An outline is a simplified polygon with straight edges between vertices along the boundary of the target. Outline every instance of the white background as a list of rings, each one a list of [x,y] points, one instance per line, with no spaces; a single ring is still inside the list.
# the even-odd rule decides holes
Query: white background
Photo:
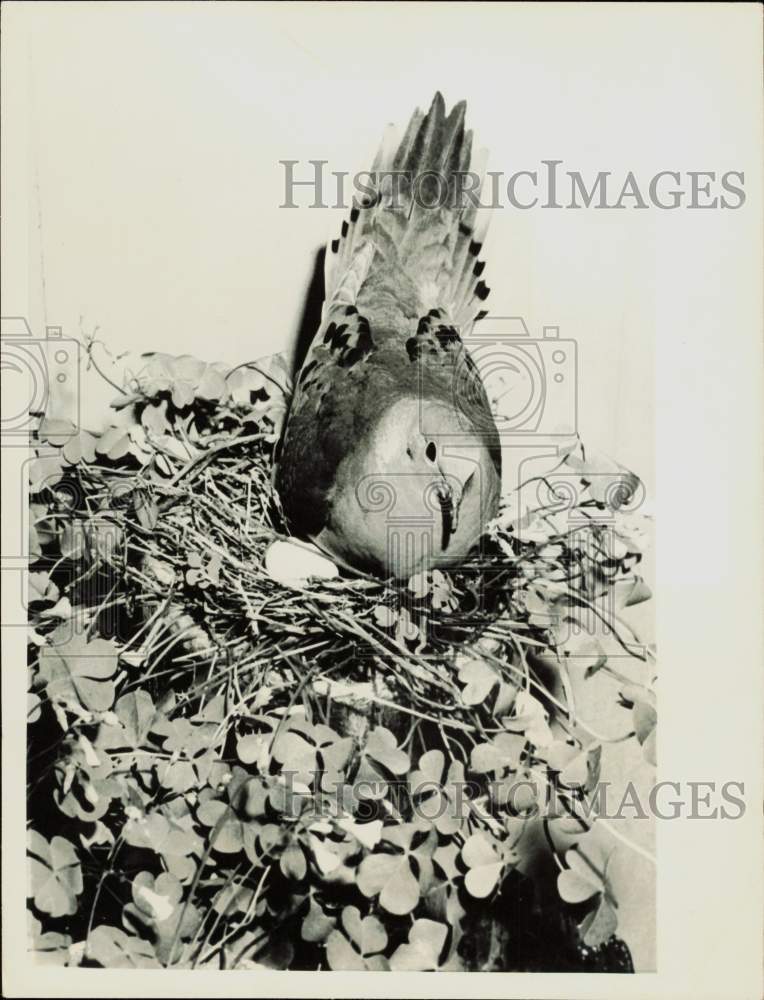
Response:
[[[659,975],[617,984],[623,996],[759,997],[761,966],[760,764],[761,454],[761,18],[756,5],[283,5],[4,5],[3,314],[27,314],[37,332],[54,323],[72,337],[97,327],[113,351],[161,349],[234,362],[289,347],[295,335],[316,249],[340,226],[340,212],[279,209],[284,181],[278,159],[327,158],[331,170],[365,168],[387,120],[402,123],[440,87],[450,104],[463,97],[495,170],[536,169],[542,159],[557,158],[592,179],[599,169],[649,179],[657,170],[745,170],[748,201],[741,211],[496,211],[486,249],[491,311],[523,316],[534,334],[549,323],[579,342],[581,357],[581,429],[585,440],[635,469],[659,495],[658,602],[661,663],[661,779],[746,780],[748,812],[738,823],[690,821],[659,825]],[[613,995],[614,985],[586,978],[566,982],[565,995]],[[85,393],[86,413],[95,421],[113,392],[91,384]],[[540,977],[516,987],[521,995],[555,995],[559,988]],[[311,977],[308,988],[351,996],[358,986]],[[6,714],[6,732],[23,746],[22,722]],[[7,795],[21,794],[23,777],[11,774]],[[496,977],[480,991],[508,990]],[[457,994],[475,988],[447,977]]]
[[[628,169],[645,185],[659,169],[735,169],[740,163],[722,117],[706,106],[702,122],[677,123],[677,107],[702,108],[705,88],[718,106],[733,98],[736,79],[719,80],[729,69],[729,54],[701,29],[688,73],[687,57],[652,35],[638,10],[623,9],[604,35],[594,14],[549,7],[515,14],[493,7],[370,6],[223,6],[35,4],[23,10],[28,45],[13,48],[14,99],[25,103],[27,134],[11,154],[25,163],[11,208],[29,237],[27,308],[35,333],[54,323],[72,338],[98,331],[113,352],[158,350],[238,363],[293,345],[317,249],[340,230],[341,210],[310,210],[307,189],[297,191],[298,210],[281,209],[285,186],[282,158],[300,160],[295,176],[311,177],[310,159],[328,159],[326,171],[367,169],[387,121],[404,126],[416,105],[427,105],[438,87],[449,104],[467,98],[469,124],[490,152],[489,170],[543,170],[542,159],[558,159],[591,182],[599,170],[613,170],[614,198]],[[639,471],[652,486],[656,244],[682,227],[675,211],[521,210],[508,206],[492,212],[485,257],[491,315],[522,316],[536,337],[547,324],[580,343],[580,426],[586,441]],[[92,381],[86,394],[85,423],[97,423],[113,391]],[[712,85],[697,76],[701,62]],[[711,233],[719,220],[701,220]],[[639,48],[639,61],[625,58]]]

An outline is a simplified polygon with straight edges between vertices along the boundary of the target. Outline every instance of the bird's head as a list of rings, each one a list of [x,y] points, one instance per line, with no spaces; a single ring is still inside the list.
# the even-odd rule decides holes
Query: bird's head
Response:
[[[496,445],[485,431],[466,426],[463,415],[445,402],[404,397],[394,403],[379,417],[366,437],[343,464],[332,496],[332,517],[317,542],[347,564],[402,578],[425,568],[454,565],[462,562],[481,536],[486,523],[497,511],[500,488],[500,462]]]

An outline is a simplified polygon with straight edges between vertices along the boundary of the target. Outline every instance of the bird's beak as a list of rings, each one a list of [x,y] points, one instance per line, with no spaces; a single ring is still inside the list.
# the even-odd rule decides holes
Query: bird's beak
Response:
[[[455,492],[453,487],[444,477],[442,485],[437,489],[441,507],[442,525],[442,533],[441,546],[443,550],[447,549],[451,536],[456,533],[458,526],[458,514],[461,497],[455,498]]]
[[[442,522],[442,541],[441,546],[444,551],[447,547],[450,539],[458,530],[460,508],[467,485],[472,477],[472,472],[463,483],[454,476],[448,477],[441,471],[441,477],[442,481],[437,491],[441,506]]]
[[[475,466],[474,459],[470,458],[465,460],[459,456],[448,456],[446,460],[437,464],[441,479],[438,489],[438,495],[441,503],[442,523],[442,541],[441,546],[444,551],[447,547],[451,538],[458,530],[460,509],[466,490],[475,473]]]
[[[474,453],[474,448],[470,447],[466,453],[454,447],[439,456],[435,464],[439,478],[437,485],[437,494],[440,502],[442,521],[442,536],[441,547],[445,552],[451,539],[458,532],[460,508],[467,489],[477,470],[477,464]]]
[[[455,534],[459,521],[459,504],[454,502],[454,490],[448,480],[444,479],[442,483],[438,488],[438,499],[440,503],[440,514],[443,520],[443,525],[440,546],[444,550],[448,548],[448,544],[451,539],[451,535]]]

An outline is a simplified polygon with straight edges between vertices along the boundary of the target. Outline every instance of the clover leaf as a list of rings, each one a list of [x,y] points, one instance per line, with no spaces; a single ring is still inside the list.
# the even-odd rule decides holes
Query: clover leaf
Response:
[[[583,748],[561,740],[556,740],[542,752],[551,770],[559,772],[559,779],[561,784],[568,787],[580,787],[589,792],[595,787],[599,777],[602,748],[600,744],[593,744]]]
[[[98,925],[90,934],[87,941],[86,954],[89,959],[106,968],[155,968],[160,966],[154,947],[151,943],[139,937],[129,935],[114,926]]]
[[[399,748],[394,734],[386,727],[376,727],[369,734],[362,751],[360,763],[355,777],[354,788],[358,796],[366,798],[380,798],[385,795],[390,774],[395,775],[403,775],[408,771],[410,764],[408,755]]]
[[[414,803],[414,810],[417,816],[429,820],[440,833],[449,837],[460,830],[464,822],[463,805],[464,767],[458,762],[452,762],[445,774],[445,757],[438,748],[425,753],[420,757],[418,769],[409,775],[409,787]]]
[[[58,785],[54,791],[54,800],[65,815],[78,818],[84,822],[96,822],[106,814],[113,800],[120,797],[123,789],[120,780],[113,774],[114,768],[108,755],[97,750],[81,732],[77,742],[67,757],[57,763],[56,770]]]
[[[273,742],[272,751],[273,756],[284,768],[288,763],[290,772],[294,775],[296,779],[308,785],[313,779],[316,768],[316,761],[318,750],[316,743],[311,739],[309,724],[304,724],[301,728],[299,720],[295,720],[286,728],[279,733]]]
[[[615,588],[616,604],[618,610],[630,607],[644,602],[651,599],[652,593],[648,585],[642,577],[636,575],[632,578],[625,581],[618,581]]]
[[[529,742],[540,748],[548,747],[554,740],[548,721],[548,715],[541,702],[526,690],[522,688],[516,695],[513,715],[503,720],[507,728],[516,732],[522,732]]]
[[[621,698],[625,703],[632,705],[632,718],[636,737],[642,747],[645,759],[655,767],[656,764],[657,718],[656,700],[654,692],[640,685],[633,684],[625,686],[620,692]]]
[[[43,570],[39,572],[30,572],[28,576],[28,601],[30,605],[39,603],[54,604],[59,600],[59,590],[55,583],[51,580],[49,574]]]
[[[96,458],[96,450],[97,438],[93,435],[86,431],[82,430],[78,434],[74,434],[67,440],[62,449],[62,457],[71,465],[76,465],[80,462],[91,463],[95,462]]]
[[[72,436],[77,434],[77,429],[71,421],[64,419],[44,416],[37,430],[37,436],[41,442],[50,444],[56,447],[60,447],[68,442]]]
[[[488,896],[497,885],[505,867],[505,857],[496,843],[487,833],[480,832],[472,835],[467,839],[462,849],[461,857],[468,869],[465,876],[465,887],[472,897],[483,899]]]
[[[422,571],[411,576],[408,583],[408,588],[415,598],[420,599],[427,596],[430,592],[430,577],[428,571]]]
[[[478,705],[484,703],[496,685],[500,683],[500,677],[497,671],[483,659],[458,655],[457,659],[458,675],[459,680],[464,686],[461,697],[465,705]]]
[[[558,874],[557,885],[561,898],[570,904],[577,904],[595,898],[593,907],[579,926],[585,945],[596,948],[610,938],[617,926],[617,917],[614,909],[612,892],[606,875],[609,858],[600,850],[595,849],[590,833],[587,839],[565,853],[566,868]]]
[[[432,577],[431,598],[433,607],[438,610],[444,609],[448,611],[454,611],[458,605],[458,602],[454,586],[447,576],[439,570],[435,569],[432,573]]]
[[[157,436],[161,436],[169,430],[170,425],[167,418],[167,411],[168,405],[167,400],[162,400],[156,403],[150,403],[145,406],[141,414],[141,424],[148,431]]]
[[[291,879],[299,882],[303,880],[307,873],[307,860],[303,849],[300,843],[293,839],[284,849],[279,860],[279,866],[285,878]]]
[[[432,883],[424,898],[428,912],[439,920],[444,920],[452,926],[458,924],[465,912],[459,897],[459,887],[463,884],[464,873],[457,863],[461,851],[455,842],[450,841],[436,848],[432,856],[433,870],[433,878]]]
[[[488,742],[478,743],[473,747],[470,758],[470,766],[473,771],[482,774],[503,772],[506,768],[513,771],[519,767],[520,757],[525,746],[525,737],[517,733],[499,733]]]
[[[135,877],[132,884],[132,896],[134,904],[140,909],[145,916],[153,922],[160,923],[171,918],[182,898],[183,894],[182,886],[176,877],[168,873],[164,872],[155,878],[152,874],[146,871],[141,871]]]
[[[409,932],[408,943],[400,944],[390,959],[390,968],[395,971],[432,971],[445,970],[454,971],[464,968],[455,954],[444,957],[444,948],[450,933],[448,925],[425,918],[420,918],[414,922]]]
[[[243,823],[227,803],[217,799],[209,799],[202,802],[198,809],[198,819],[205,826],[213,828],[209,838],[210,846],[222,853],[238,853],[244,846],[244,836]]]
[[[208,749],[215,727],[194,724],[190,720],[183,717],[179,717],[172,720],[161,718],[153,724],[153,731],[164,737],[164,748],[173,753],[179,753],[189,759]]]
[[[372,613],[376,622],[381,628],[388,629],[394,628],[398,620],[398,616],[397,611],[390,607],[385,605],[377,605],[372,609]]]
[[[30,885],[28,895],[32,896],[38,909],[55,917],[75,914],[77,909],[77,897],[83,890],[82,870],[76,851],[71,842],[55,835],[49,843],[38,831],[29,830],[27,838],[27,852],[29,856]]]
[[[27,929],[30,948],[34,953],[36,963],[44,965],[64,965],[68,964],[70,956],[69,950],[72,943],[71,936],[52,931],[43,933],[40,921],[35,918],[31,912],[27,911]]]
[[[256,734],[248,734],[239,738],[236,744],[237,757],[243,764],[248,765],[256,764],[259,771],[267,772],[270,760],[270,749],[272,738],[271,734],[260,733]]]
[[[407,914],[414,909],[420,899],[420,886],[417,877],[413,874],[407,854],[372,853],[363,859],[358,870],[358,886],[362,893],[369,897],[379,894],[380,905],[389,912],[399,915]]]
[[[557,880],[558,890],[562,898],[567,902],[574,904],[582,902],[590,898],[597,893],[605,892],[605,883],[601,875],[584,858],[574,847],[567,851],[565,857],[567,867],[558,874]]]
[[[386,971],[389,967],[387,961],[381,953],[386,949],[388,940],[387,933],[382,923],[374,916],[367,916],[362,919],[358,908],[354,906],[346,906],[341,913],[342,930],[333,930],[329,935],[326,942],[327,959],[332,970],[339,971]]]
[[[151,695],[144,688],[121,696],[114,706],[114,722],[101,724],[95,745],[105,749],[128,748],[133,754],[148,747],[148,737],[159,719],[163,718],[162,713],[156,709]]]
[[[380,847],[386,846],[387,851],[380,850],[366,856],[359,866],[357,884],[362,893],[368,897],[379,896],[379,904],[388,912],[398,915],[405,915],[416,907],[422,891],[428,889],[432,880],[432,855],[437,843],[437,833],[433,830],[428,831],[418,823],[407,823],[389,827],[385,829]]]
[[[215,894],[211,904],[214,911],[222,916],[229,916],[240,913],[242,914],[249,913],[254,903],[254,908],[251,915],[258,916],[265,910],[266,900],[260,896],[258,900],[256,890],[241,882],[230,880]]]
[[[383,826],[381,819],[364,823],[356,822],[352,817],[342,817],[336,822],[339,827],[357,839],[363,846],[369,850],[373,850],[379,842],[382,836]]]
[[[47,695],[50,700],[65,706],[82,707],[96,711],[105,711],[113,705],[115,689],[112,679],[117,669],[118,651],[113,641],[99,638],[89,641],[82,635],[74,635],[54,645],[43,647],[40,656],[40,675],[46,682]],[[53,643],[60,634],[58,629],[50,636]]]
[[[228,388],[225,380],[221,374],[217,372],[210,366],[208,366],[199,381],[196,391],[196,397],[210,401],[217,401],[225,398],[228,394]]]
[[[324,942],[336,925],[336,918],[328,914],[316,899],[314,895],[311,895],[308,912],[304,917],[301,927],[301,936],[304,941],[316,943]]]
[[[418,641],[421,635],[420,629],[413,620],[408,609],[404,607],[400,607],[395,633],[397,642],[401,644]]]
[[[579,931],[586,946],[596,948],[608,941],[616,930],[618,925],[618,921],[616,911],[607,896],[603,894],[594,908],[587,914],[579,925]]]
[[[145,814],[134,807],[128,807],[128,818],[122,830],[122,834],[126,842],[132,846],[146,848],[162,855],[166,861],[174,857],[185,858],[192,854],[200,854],[202,849],[202,841],[190,826],[190,814],[185,821],[179,817],[170,817],[159,811],[155,811]]]
[[[30,492],[34,494],[46,489],[51,489],[61,481],[64,475],[64,468],[62,459],[59,454],[39,456],[32,461],[29,467]]]
[[[27,723],[31,725],[33,723],[39,720],[41,713],[41,700],[36,693],[30,691],[27,695]]]
[[[118,461],[130,453],[132,443],[129,426],[112,426],[99,436],[94,449],[98,455],[107,457],[113,461]]]
[[[178,878],[170,872],[163,872],[156,877],[147,871],[137,873],[132,884],[132,903],[124,906],[123,917],[127,926],[133,921],[137,930],[143,925],[152,929],[156,938],[156,951],[163,964],[169,964],[176,956],[172,948],[177,940],[184,940],[194,935],[201,921],[201,913],[195,905],[183,899],[183,888]]]

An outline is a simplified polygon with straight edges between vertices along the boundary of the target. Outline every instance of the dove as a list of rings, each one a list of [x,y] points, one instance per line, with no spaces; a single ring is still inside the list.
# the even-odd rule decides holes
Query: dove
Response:
[[[480,542],[487,522],[498,513],[501,475],[501,451],[497,429],[481,378],[463,340],[485,313],[481,307],[489,291],[481,277],[484,265],[479,259],[484,233],[476,228],[480,174],[472,155],[472,133],[465,128],[466,102],[458,102],[447,115],[443,96],[437,92],[426,115],[416,109],[402,137],[388,126],[361,199],[356,199],[339,237],[326,248],[322,318],[299,371],[275,462],[274,484],[289,531],[309,540],[344,568],[397,579],[428,569],[461,565]]]

